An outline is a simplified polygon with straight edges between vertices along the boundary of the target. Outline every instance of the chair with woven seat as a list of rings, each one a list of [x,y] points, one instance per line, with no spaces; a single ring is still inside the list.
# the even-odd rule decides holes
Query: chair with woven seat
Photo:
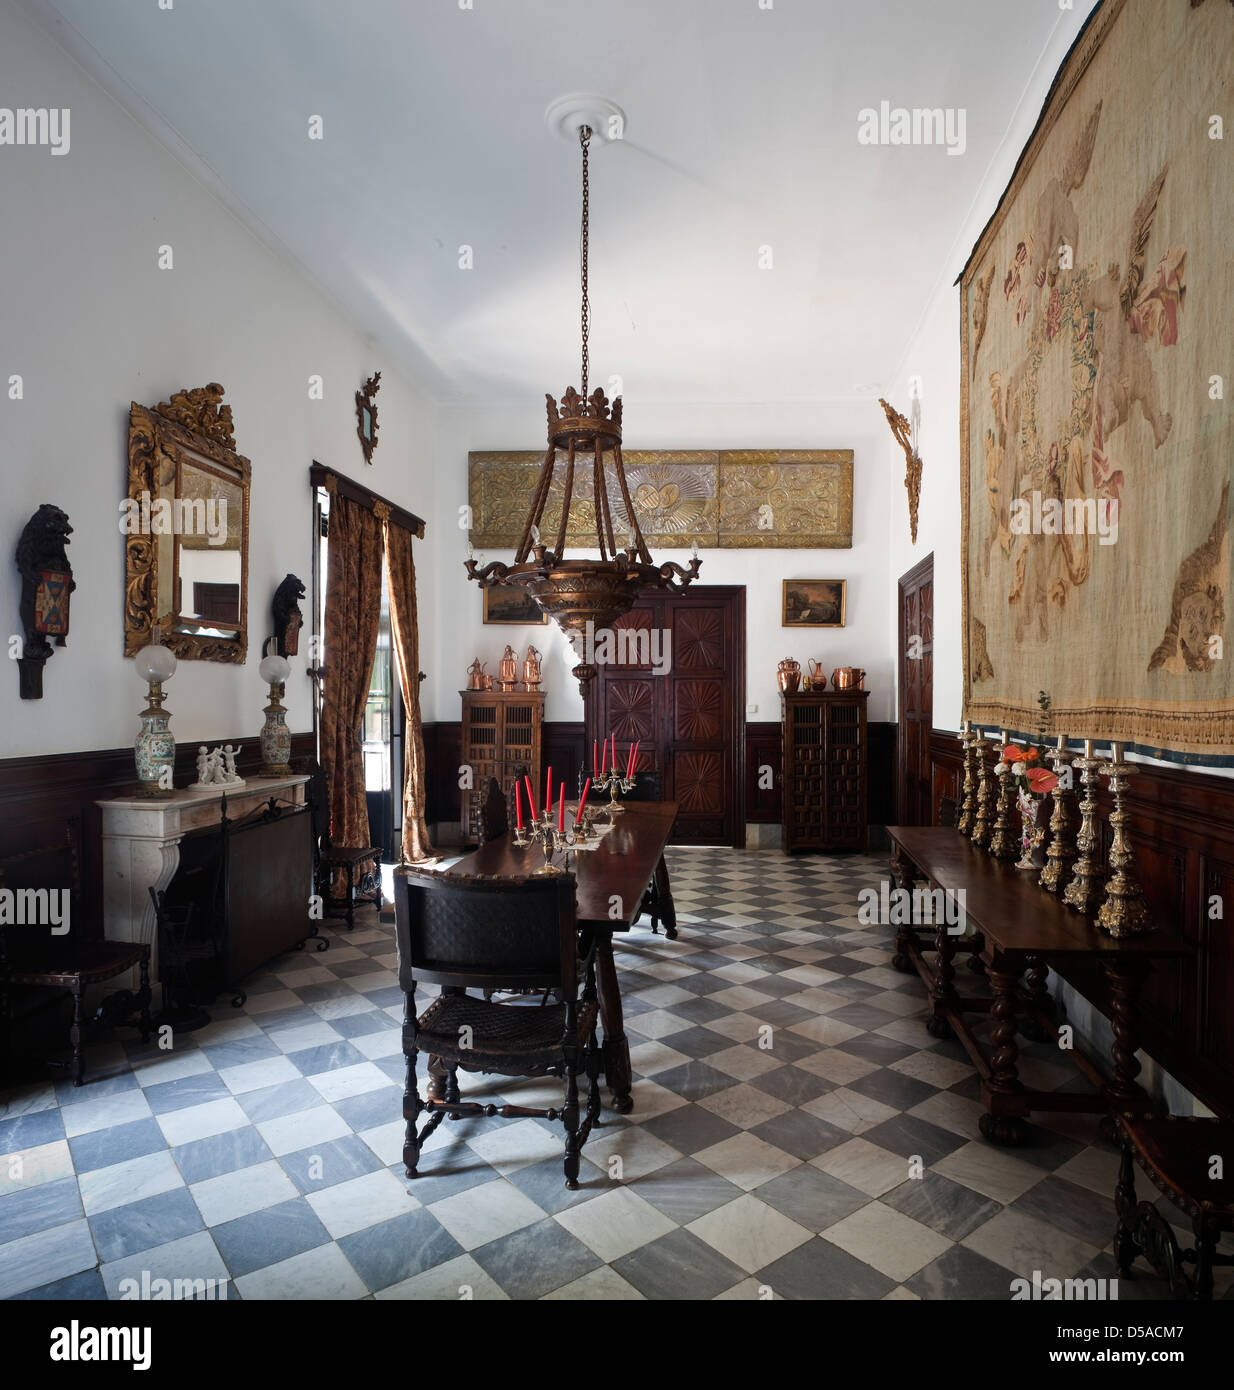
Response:
[[[400,867],[394,878],[400,987],[405,991],[403,1046],[406,1062],[404,1167],[408,1177],[415,1178],[422,1146],[442,1120],[482,1116],[561,1119],[565,1129],[564,1171],[567,1188],[577,1189],[581,1149],[600,1113],[600,1063],[596,1029],[598,1013],[594,939],[580,944],[575,911],[575,878],[570,874],[522,878],[441,876]],[[563,1106],[547,1108],[463,1101],[458,1086],[458,1071],[515,1077],[560,1076],[563,1083]],[[465,993],[469,990],[558,991],[558,1004],[497,1003]],[[417,1074],[418,1053],[430,1056],[430,1073],[444,1074],[444,1082],[421,1098]],[[417,1016],[415,994],[418,984],[439,985],[441,993]],[[584,1070],[589,1080],[586,1113],[580,1123],[578,1077]]]
[[[82,906],[74,828],[70,823],[64,844],[43,846],[0,860],[0,888],[13,892],[15,901],[36,906],[50,902],[50,892],[68,891],[69,914],[57,925],[47,920],[15,926],[0,918],[0,1027],[3,1031],[6,1056],[11,1056],[12,989],[16,988],[68,989],[74,1002],[69,1038],[73,1056],[69,1066],[75,1088],[86,1084],[85,1047],[88,1026],[136,1026],[145,1040],[153,1028],[150,1015],[149,946],[143,943],[92,938],[89,929],[78,920]],[[86,991],[137,968],[140,982],[137,993],[122,989],[104,998],[91,1021],[86,1019]],[[63,925],[66,934],[54,935]]]
[[[1171,1293],[1179,1299],[1212,1300],[1214,1266],[1234,1266],[1234,1254],[1217,1252],[1220,1234],[1234,1232],[1234,1174],[1224,1167],[1234,1149],[1234,1121],[1211,1117],[1139,1116],[1124,1113],[1115,1118],[1115,1129],[1123,1147],[1115,1201],[1117,1220],[1114,1251],[1120,1274],[1129,1277],[1133,1261],[1142,1254],[1169,1285]],[[1135,1187],[1135,1161],[1164,1196],[1191,1220],[1196,1245],[1183,1250],[1170,1224],[1150,1201],[1137,1201]]]
[[[508,802],[496,777],[490,777],[471,791],[471,824],[475,827],[478,847],[497,839],[509,831]]]
[[[380,861],[382,850],[379,846],[337,846],[332,843],[329,831],[330,812],[327,781],[324,770],[316,760],[309,760],[306,765],[309,776],[306,793],[313,819],[314,861],[314,891],[322,900],[324,915],[345,920],[348,932],[354,930],[354,912],[358,904],[373,904],[380,916],[382,905]],[[336,873],[346,881],[345,897],[336,895],[332,889]],[[362,866],[370,861],[373,868],[362,872]]]

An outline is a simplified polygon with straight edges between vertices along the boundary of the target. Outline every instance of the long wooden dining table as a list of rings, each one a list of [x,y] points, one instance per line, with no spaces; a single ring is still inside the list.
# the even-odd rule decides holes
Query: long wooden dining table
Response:
[[[671,923],[674,919],[671,890],[663,853],[671,834],[678,807],[677,801],[627,803],[611,820],[611,828],[603,832],[595,848],[570,852],[569,867],[576,877],[576,904],[578,925],[594,934],[600,1017],[603,1031],[603,1063],[613,1110],[626,1114],[633,1108],[631,1062],[612,947],[612,933],[628,931],[638,917],[648,885],[655,881],[661,914]],[[527,876],[544,863],[543,851],[535,844],[518,847],[509,832],[463,857],[444,872],[448,875]],[[567,806],[567,819],[572,821],[572,807]],[[560,852],[553,861],[561,866]]]

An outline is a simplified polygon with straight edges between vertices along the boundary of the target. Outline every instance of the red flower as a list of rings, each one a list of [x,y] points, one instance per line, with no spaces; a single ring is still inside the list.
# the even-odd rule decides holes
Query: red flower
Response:
[[[1043,767],[1033,767],[1028,770],[1027,777],[1031,791],[1036,795],[1043,796],[1052,791],[1058,784],[1059,778],[1055,773]]]
[[[1004,756],[1004,761],[1008,763],[1016,763],[1024,760],[1025,756],[1024,750],[1018,746],[1013,744],[1008,747]]]

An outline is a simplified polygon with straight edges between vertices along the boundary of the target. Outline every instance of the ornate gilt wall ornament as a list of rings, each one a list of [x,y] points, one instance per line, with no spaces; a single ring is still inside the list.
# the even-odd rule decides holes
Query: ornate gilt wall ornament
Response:
[[[217,383],[209,383],[205,387],[182,390],[154,408],[157,413],[188,430],[201,435],[228,450],[234,451],[235,446],[231,406],[223,403],[224,387]]]
[[[371,465],[373,454],[377,445],[377,434],[378,430],[377,407],[375,398],[380,385],[381,373],[377,372],[367,380],[362,388],[355,393],[357,420],[357,432],[366,462]]]
[[[912,543],[916,544],[918,529],[918,508],[923,466],[913,438],[913,429],[908,419],[897,411],[884,399],[880,398],[879,403],[882,407],[894,437],[904,452],[906,460],[905,486],[908,496],[910,526]],[[914,417],[919,415],[919,404],[914,397]]]
[[[637,523],[648,544],[660,550],[699,548],[850,548],[852,543],[853,457],[852,450],[641,450],[622,453]],[[469,453],[469,499],[473,513],[472,544],[478,549],[511,549],[519,544],[519,522],[526,497],[534,492],[544,459],[540,452],[482,451]],[[595,532],[595,480],[586,469],[575,475],[566,540],[568,545],[585,546]],[[562,468],[556,470],[548,493],[541,530],[551,537],[558,533],[564,490]],[[610,469],[606,473],[610,514],[620,515],[624,504]]]
[[[243,663],[247,652],[247,600],[250,461],[234,451],[231,408],[222,403],[223,388],[214,382],[203,388],[180,391],[154,409],[131,403],[128,451],[128,493],[120,525],[125,537],[125,656],[133,656],[150,643],[157,624],[164,644],[177,658]]]

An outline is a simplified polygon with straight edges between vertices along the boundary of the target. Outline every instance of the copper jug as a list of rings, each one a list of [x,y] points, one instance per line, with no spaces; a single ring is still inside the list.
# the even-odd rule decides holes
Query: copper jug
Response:
[[[844,668],[838,668],[832,672],[832,685],[834,690],[863,689],[865,673],[863,669],[848,667]]]
[[[533,646],[529,646],[523,665],[523,681],[528,692],[537,690],[542,680],[541,655]]]
[[[512,647],[508,644],[499,663],[498,688],[503,692],[510,692],[514,690],[517,682],[517,660]]]
[[[467,689],[472,690],[482,690],[484,686],[484,665],[477,657],[467,671],[468,678]]]
[[[827,679],[822,667],[821,661],[814,659],[809,659],[808,663],[809,669],[809,688],[818,691],[825,690]]]
[[[801,678],[800,664],[796,661],[791,659],[785,659],[779,662],[777,669],[777,681],[780,691],[786,693],[794,693],[799,689]]]

